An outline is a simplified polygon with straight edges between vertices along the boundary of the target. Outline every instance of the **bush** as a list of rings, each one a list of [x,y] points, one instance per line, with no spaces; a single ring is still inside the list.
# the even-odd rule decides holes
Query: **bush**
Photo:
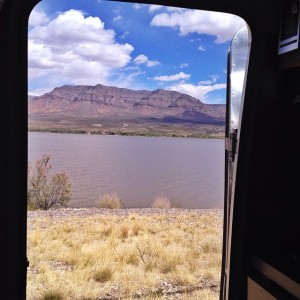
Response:
[[[123,204],[122,201],[116,193],[111,194],[105,193],[100,199],[98,204],[99,208],[116,209],[118,209],[123,208]]]
[[[48,291],[44,293],[41,298],[43,300],[62,300],[64,299],[63,294],[59,291]]]
[[[111,269],[107,268],[103,268],[100,270],[96,271],[93,275],[93,279],[97,282],[103,283],[108,281],[111,280],[111,279],[113,275],[113,271]]]
[[[171,202],[167,197],[161,196],[157,196],[154,200],[154,201],[152,205],[153,208],[168,209],[170,209],[172,207]]]
[[[55,173],[50,177],[49,173],[52,167],[49,154],[44,154],[41,158],[36,160],[34,166],[35,166],[34,170],[29,163],[28,170],[28,188],[27,201],[29,209],[38,209],[47,210],[53,207],[66,207],[72,195],[72,186],[69,178],[66,172],[63,170],[59,172]]]

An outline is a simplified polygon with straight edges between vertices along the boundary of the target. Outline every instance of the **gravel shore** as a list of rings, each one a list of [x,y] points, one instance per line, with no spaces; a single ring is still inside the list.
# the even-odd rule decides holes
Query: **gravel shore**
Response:
[[[168,214],[169,216],[188,213],[195,213],[200,214],[215,213],[223,217],[223,209],[191,209],[173,208],[169,209],[149,208],[136,208],[114,209],[109,209],[87,208],[61,208],[59,209],[42,210],[28,211],[27,215],[29,219],[30,218],[45,217],[55,218],[74,217],[99,216],[114,215],[120,216],[127,216],[132,214],[141,215],[151,215],[158,214],[156,215]]]

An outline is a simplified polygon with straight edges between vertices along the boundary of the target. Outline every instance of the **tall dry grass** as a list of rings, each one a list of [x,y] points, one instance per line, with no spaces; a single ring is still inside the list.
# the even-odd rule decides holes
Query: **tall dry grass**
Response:
[[[123,203],[121,199],[117,194],[118,193],[110,193],[112,194],[107,193],[100,197],[100,198],[98,202],[98,207],[100,208],[115,209],[119,209],[124,207]]]
[[[170,209],[162,212],[149,215],[130,214],[126,216],[112,215],[100,215],[81,217],[70,216],[57,218],[53,217],[28,217],[28,255],[30,262],[27,291],[28,299],[105,299],[169,299],[176,294],[178,299],[218,299],[221,259],[222,235],[222,216],[220,212],[179,211],[178,213],[170,213]]]
[[[154,208],[166,209],[170,209],[172,207],[172,203],[171,202],[167,197],[163,196],[157,196],[154,200],[152,206]]]
[[[182,208],[182,206],[179,202],[172,200],[165,196],[156,196],[151,206],[153,208],[165,209],[176,208]]]

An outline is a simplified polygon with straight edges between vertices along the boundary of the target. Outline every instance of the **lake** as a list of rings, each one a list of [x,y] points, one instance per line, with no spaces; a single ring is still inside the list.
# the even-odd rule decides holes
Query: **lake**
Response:
[[[73,184],[73,198],[69,203],[69,207],[94,207],[102,194],[116,192],[122,199],[126,207],[150,207],[156,196],[165,196],[183,208],[223,208],[224,194],[224,139],[205,139],[153,137],[114,136],[102,135],[68,134],[29,132],[28,137],[28,160],[33,161],[45,153],[51,154],[51,160],[54,171],[66,170]]]

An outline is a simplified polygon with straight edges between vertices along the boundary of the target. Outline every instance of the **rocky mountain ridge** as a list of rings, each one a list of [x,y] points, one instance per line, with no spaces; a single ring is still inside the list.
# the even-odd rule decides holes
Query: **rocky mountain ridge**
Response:
[[[122,88],[104,86],[99,84],[95,86],[64,86],[55,88],[49,93],[36,97],[28,96],[28,125],[29,131],[45,131],[65,133],[81,133],[106,134],[160,136],[211,137],[224,138],[225,110],[225,105],[219,104],[215,105],[205,104],[195,98],[185,94],[160,89],[153,91],[142,90],[138,91]]]
[[[99,84],[95,86],[64,86],[55,88],[52,92],[31,99],[28,106],[29,114],[39,113],[56,115],[65,113],[69,115],[91,117],[103,116],[128,119],[133,118],[154,118],[171,122],[178,122],[183,121],[195,123],[212,124],[217,124],[222,125],[225,121],[225,105],[220,104],[218,105],[204,104],[199,100],[188,95],[173,91],[169,91],[160,89],[152,91],[142,90],[138,91],[122,88],[104,86]]]

